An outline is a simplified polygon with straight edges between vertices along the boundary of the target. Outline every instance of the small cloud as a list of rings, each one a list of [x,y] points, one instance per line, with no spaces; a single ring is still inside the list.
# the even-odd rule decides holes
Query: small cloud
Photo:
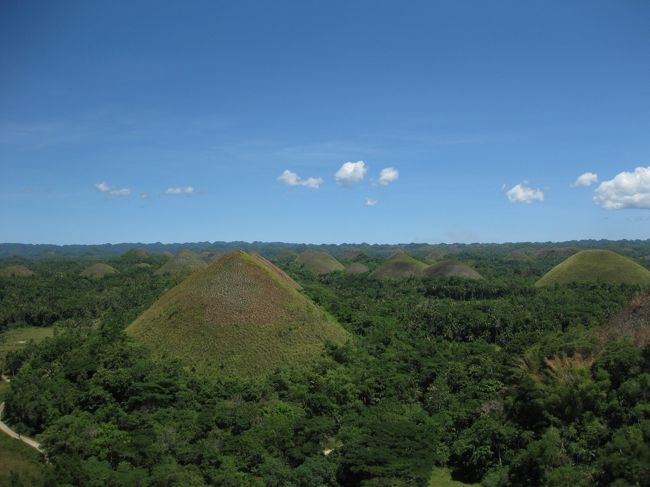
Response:
[[[126,196],[130,195],[131,191],[127,188],[116,188],[112,187],[104,182],[95,184],[96,189],[103,193],[107,193],[114,196]]]
[[[586,187],[590,186],[598,181],[598,175],[591,172],[587,172],[580,175],[571,186],[574,187]]]
[[[149,194],[145,192],[144,192],[140,194],[140,197],[143,199],[147,199],[149,196]]]
[[[399,171],[392,167],[388,167],[381,170],[379,180],[379,184],[385,186],[395,181],[399,178]]]
[[[348,186],[354,183],[362,181],[367,171],[364,161],[358,161],[356,162],[347,162],[342,165],[335,175],[336,182],[340,185]]]
[[[374,199],[368,198],[366,200],[366,206],[371,207],[373,207],[377,205],[378,203],[378,201]]]
[[[290,186],[303,186],[308,187],[314,189],[318,189],[323,182],[322,178],[318,178],[310,177],[306,179],[302,179],[295,173],[289,170],[286,170],[276,179]]]
[[[593,198],[594,203],[606,209],[626,209],[630,208],[643,209],[650,209],[650,166],[648,167],[638,167],[632,172],[621,172],[612,179],[601,183],[595,191],[595,195]]]
[[[540,189],[530,188],[527,181],[516,185],[506,192],[508,200],[512,203],[522,203],[529,204],[535,201],[544,202],[544,192]]]
[[[178,195],[185,194],[190,195],[194,193],[194,189],[191,185],[186,187],[171,187],[166,189],[164,193],[167,195]]]
[[[110,190],[110,186],[104,182],[101,182],[94,185],[100,192],[109,192]]]

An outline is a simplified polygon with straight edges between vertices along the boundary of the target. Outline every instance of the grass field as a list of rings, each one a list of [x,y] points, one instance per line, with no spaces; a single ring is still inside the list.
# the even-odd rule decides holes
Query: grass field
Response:
[[[11,438],[3,433],[0,433],[0,486],[27,485],[41,485],[44,474],[45,465],[40,454],[35,450],[19,441]]]
[[[30,269],[23,265],[12,265],[0,269],[0,277],[28,277],[33,275],[33,273]]]
[[[7,353],[24,347],[32,340],[37,343],[42,341],[47,338],[53,336],[54,332],[54,327],[22,327],[20,328],[16,328],[0,333],[0,367],[3,366],[5,357]]]
[[[206,269],[197,272],[166,293],[127,329],[127,333],[152,347],[155,355],[162,358],[175,356],[202,373],[225,375],[253,375],[266,374],[283,365],[298,365],[309,362],[321,354],[326,341],[341,343],[347,339],[348,333],[321,309],[298,291],[298,285],[287,275],[259,256],[233,251]]]
[[[424,271],[428,266],[424,263],[417,260],[404,252],[400,252],[392,256],[388,259],[378,268],[370,276],[377,279],[403,279],[411,277],[421,277]]]
[[[328,253],[320,251],[305,251],[298,256],[297,261],[300,264],[307,270],[315,274],[325,274],[337,271],[341,271],[345,268],[341,263]]]
[[[614,252],[606,250],[585,250],[573,255],[553,268],[534,285],[539,286],[545,286],[557,284],[566,284],[572,282],[603,282],[637,284],[645,286],[650,284],[650,272],[639,264],[628,258]]]
[[[428,485],[428,487],[470,487],[474,486],[478,487],[478,484],[466,484],[453,480],[449,471],[443,468],[435,467],[432,472]]]

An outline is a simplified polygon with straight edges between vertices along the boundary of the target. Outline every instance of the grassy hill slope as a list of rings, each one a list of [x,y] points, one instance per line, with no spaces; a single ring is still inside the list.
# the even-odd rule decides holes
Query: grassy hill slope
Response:
[[[608,250],[584,250],[570,257],[556,266],[537,281],[536,286],[546,286],[556,284],[564,284],[572,282],[600,281],[605,282],[650,285],[650,272],[639,264],[624,256]]]
[[[482,279],[482,276],[476,271],[467,265],[461,263],[449,262],[438,263],[425,269],[423,273],[424,277],[437,278],[446,278],[453,277],[477,280]]]
[[[159,275],[166,274],[173,274],[179,272],[185,272],[190,273],[205,268],[209,265],[195,253],[189,250],[180,250],[179,252],[159,268],[155,273]]]
[[[207,268],[195,273],[165,294],[127,329],[128,334],[150,345],[158,357],[177,357],[206,374],[247,375],[267,374],[280,365],[296,365],[307,363],[321,354],[325,341],[343,343],[349,334],[322,310],[298,291],[298,284],[263,258],[240,251],[232,251]]]
[[[80,274],[80,276],[89,278],[98,279],[102,278],[108,275],[115,274],[118,272],[116,269],[109,265],[102,263],[96,263],[83,270]]]
[[[650,290],[644,293],[634,297],[630,303],[619,313],[609,320],[600,330],[600,336],[606,341],[614,340],[626,337],[631,338],[634,343],[639,347],[643,347],[650,342]]]
[[[369,269],[367,265],[360,263],[352,263],[346,267],[345,272],[349,274],[361,274],[369,272]]]
[[[325,274],[337,271],[341,271],[345,269],[341,263],[328,253],[320,251],[305,251],[298,256],[297,261],[300,264],[307,270],[315,274]]]
[[[377,279],[403,279],[411,277],[421,277],[427,265],[422,262],[417,260],[403,252],[400,252],[395,254],[388,259],[378,268],[370,276]]]

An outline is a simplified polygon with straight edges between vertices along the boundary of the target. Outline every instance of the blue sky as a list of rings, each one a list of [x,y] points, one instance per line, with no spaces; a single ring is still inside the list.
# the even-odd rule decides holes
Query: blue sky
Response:
[[[308,242],[483,242],[650,238],[650,1],[380,1],[1,2],[0,11],[0,242],[61,243],[245,240]],[[388,167],[390,176],[380,181],[380,172]]]

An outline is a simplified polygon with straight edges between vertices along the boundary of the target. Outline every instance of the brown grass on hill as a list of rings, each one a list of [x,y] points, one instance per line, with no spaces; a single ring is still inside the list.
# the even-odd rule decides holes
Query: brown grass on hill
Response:
[[[205,268],[208,264],[204,261],[195,253],[189,250],[182,249],[155,272],[159,275],[166,274],[171,274],[179,272],[190,273]]]
[[[482,279],[482,276],[476,271],[467,265],[466,264],[450,262],[445,262],[433,265],[425,269],[423,272],[424,277],[433,278],[447,278],[452,277],[476,280]]]
[[[369,269],[367,265],[360,263],[352,263],[346,267],[345,272],[349,274],[361,274],[369,272]]]
[[[278,267],[273,263],[256,252],[249,254],[259,262],[268,267],[277,273],[277,275],[281,277],[283,281],[295,289],[302,289],[302,286],[294,280],[283,270]]]
[[[30,269],[23,265],[12,265],[0,269],[0,277],[29,277],[35,275]]]
[[[102,263],[95,263],[84,270],[80,274],[80,276],[88,278],[92,278],[97,279],[105,277],[105,276],[118,273],[116,269],[109,265]]]
[[[326,252],[318,251],[312,251],[308,250],[300,254],[297,259],[297,262],[303,266],[308,271],[319,275],[344,270],[344,266],[332,256]]]
[[[650,342],[650,291],[647,291],[634,297],[630,303],[619,313],[600,329],[599,335],[605,341],[609,341],[627,337],[632,339],[636,346],[643,347]]]

